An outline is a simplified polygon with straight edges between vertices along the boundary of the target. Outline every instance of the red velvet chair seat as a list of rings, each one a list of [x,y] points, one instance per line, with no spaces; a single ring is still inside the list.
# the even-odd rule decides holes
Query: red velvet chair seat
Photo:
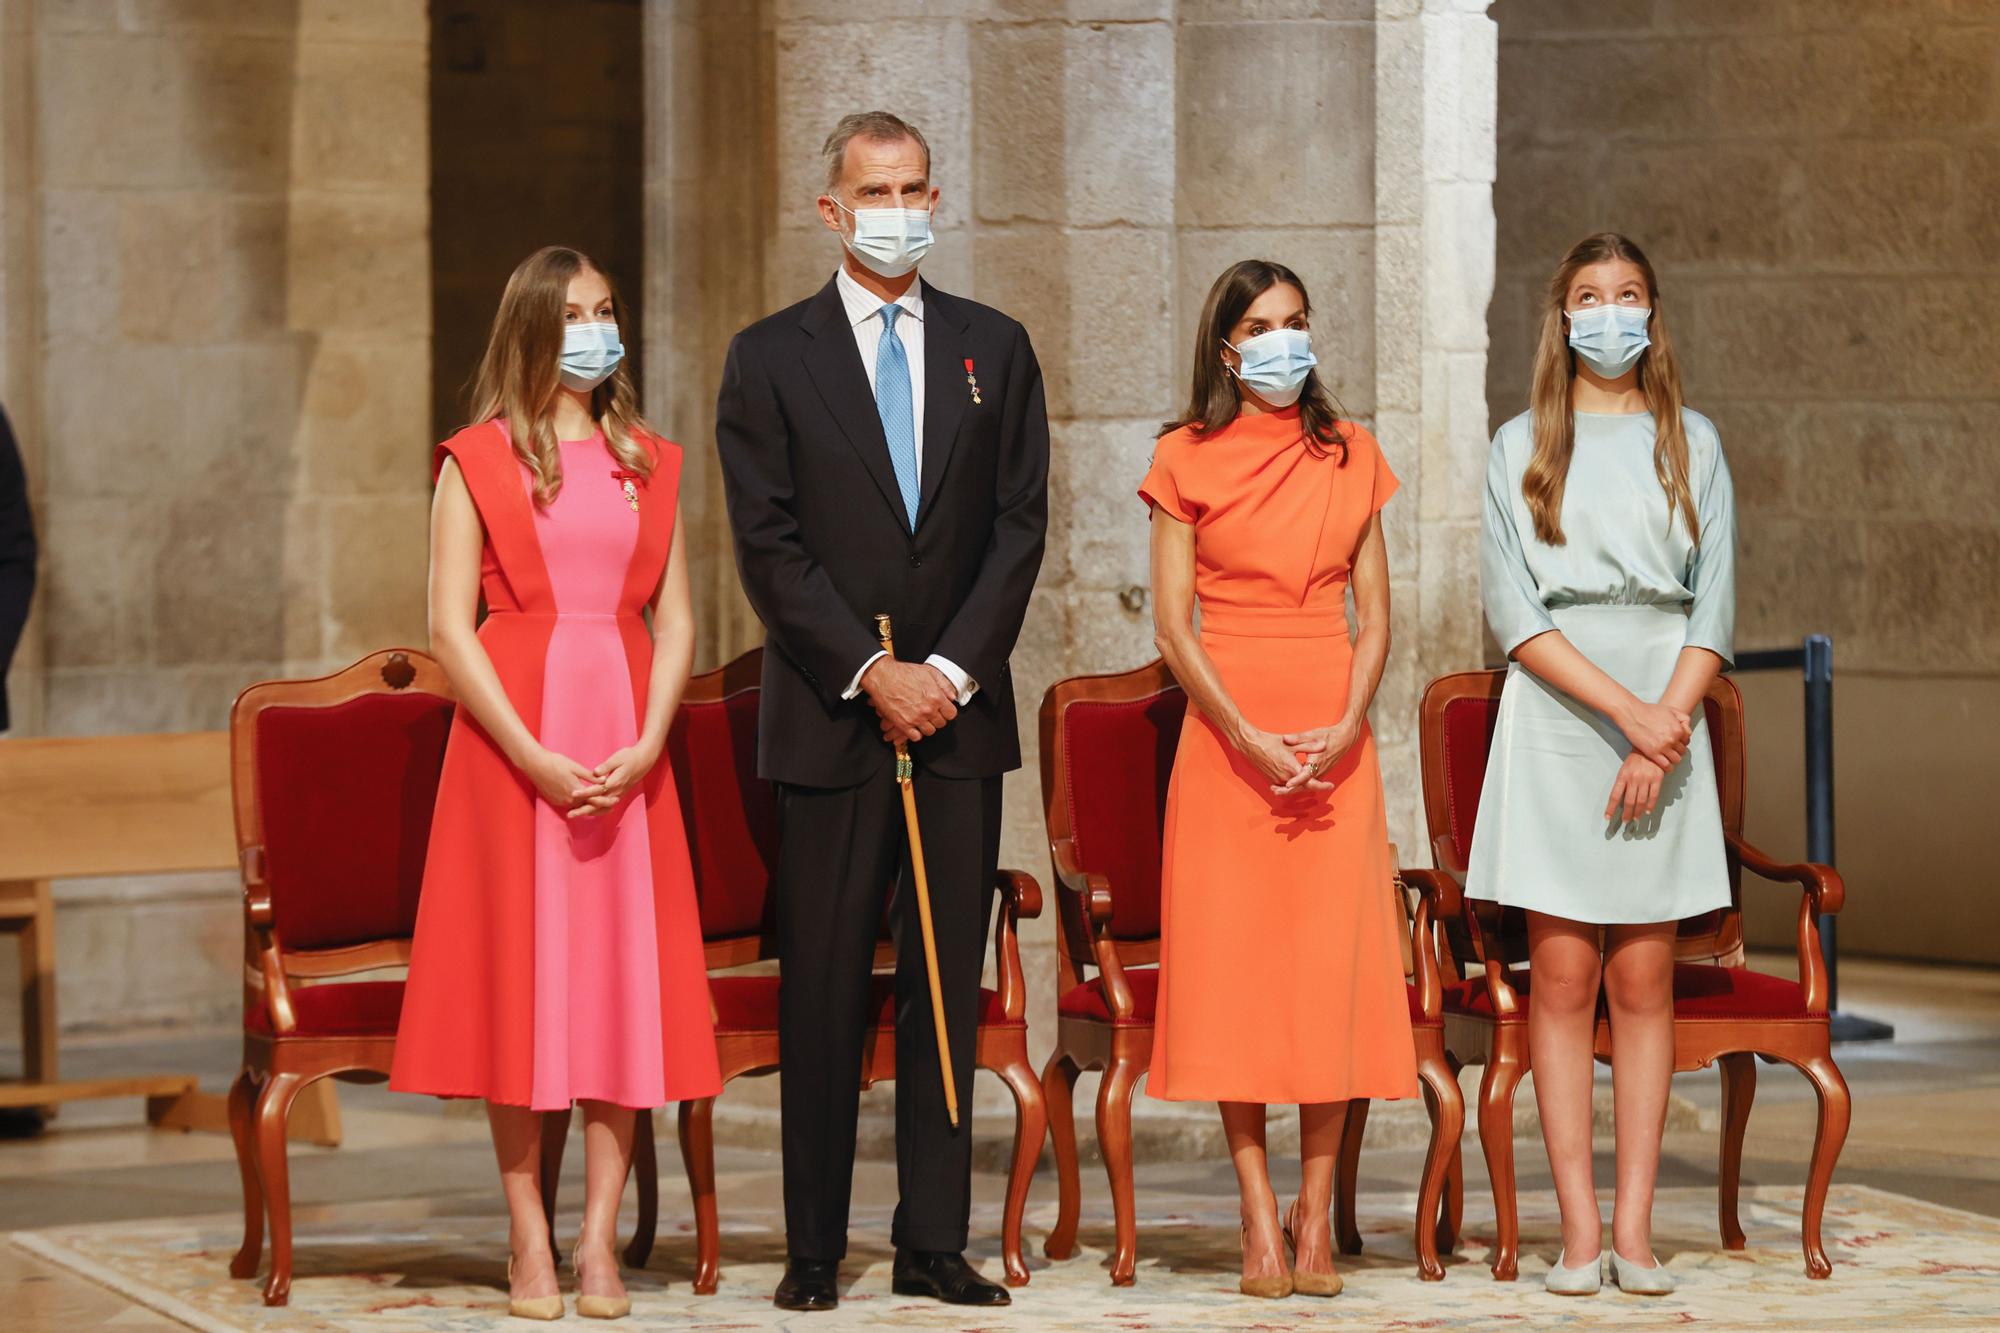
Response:
[[[288,990],[296,1020],[294,1031],[282,1034],[274,1033],[266,1004],[250,1005],[245,1016],[245,1029],[265,1036],[280,1035],[285,1039],[304,1037],[395,1037],[404,993],[403,981],[371,981],[312,985],[291,984]]]
[[[1060,1017],[1077,1018],[1107,1023],[1113,1022],[1113,1016],[1100,977],[1074,987],[1059,998],[1058,1011]],[[1149,967],[1127,968],[1125,974],[1134,1001],[1134,1014],[1119,1025],[1148,1026],[1155,1021],[1158,992],[1158,969]]]
[[[1807,1012],[1798,981],[1745,969],[1706,964],[1675,963],[1673,976],[1674,1012],[1677,1020],[1735,1021],[1796,1018],[1801,1020],[1825,1018],[1824,1011]],[[1445,1012],[1469,1015],[1491,1021],[1495,1016],[1484,975],[1446,984],[1444,995]],[[1525,1022],[1530,995],[1531,969],[1512,973],[1520,1012],[1502,1022]]]
[[[774,975],[714,975],[709,982],[717,1013],[717,1035],[776,1032],[779,1024],[779,978]],[[880,1030],[894,1029],[894,975],[876,974],[871,987],[871,1002],[876,1012],[875,1026]],[[981,988],[980,1027],[1025,1027],[1025,1019],[1009,1021],[994,989]]]

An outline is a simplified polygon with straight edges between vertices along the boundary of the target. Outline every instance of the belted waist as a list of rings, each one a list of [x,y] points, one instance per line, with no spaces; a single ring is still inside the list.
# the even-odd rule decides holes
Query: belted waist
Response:
[[[1203,604],[1200,610],[1200,631],[1204,634],[1267,638],[1312,638],[1335,637],[1347,639],[1349,632],[1344,606],[1332,608],[1250,607],[1211,606]]]

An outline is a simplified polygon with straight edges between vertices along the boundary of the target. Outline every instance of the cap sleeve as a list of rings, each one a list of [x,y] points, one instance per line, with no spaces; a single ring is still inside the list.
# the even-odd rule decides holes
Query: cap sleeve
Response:
[[[1350,458],[1366,458],[1372,469],[1370,515],[1378,513],[1396,493],[1400,486],[1399,480],[1389,466],[1378,441],[1370,432],[1352,423],[1346,423]]]
[[[1138,490],[1139,497],[1181,523],[1195,523],[1198,511],[1182,494],[1176,464],[1185,460],[1179,441],[1175,436],[1166,436],[1159,440],[1149,469]]]

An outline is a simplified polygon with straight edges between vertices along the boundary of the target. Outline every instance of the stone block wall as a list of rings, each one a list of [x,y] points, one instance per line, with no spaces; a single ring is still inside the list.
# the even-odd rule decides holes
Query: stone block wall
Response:
[[[230,5],[9,1],[0,12],[0,224],[6,227],[4,393],[25,439],[44,548],[38,616],[13,682],[26,730],[62,734],[220,728],[240,687],[269,674],[315,674],[387,643],[422,643],[430,373],[425,32],[422,6],[342,0]],[[235,998],[241,910],[231,876],[59,887],[62,1019],[70,1026],[227,1015]]]
[[[1477,662],[1476,495],[1457,474],[1478,475],[1484,438],[1485,307],[1491,287],[1493,36],[1483,0],[1279,0],[1251,5],[1165,0],[1026,0],[1004,4],[765,0],[748,7],[661,1],[647,7],[651,123],[648,226],[652,300],[649,400],[687,440],[707,445],[722,351],[733,329],[810,294],[832,274],[841,253],[812,208],[822,185],[818,146],[841,113],[883,104],[925,129],[942,197],[927,278],[1023,320],[1045,373],[1053,445],[1049,546],[1014,667],[1027,764],[1008,780],[1004,860],[1048,879],[1033,719],[1044,689],[1061,676],[1134,667],[1152,658],[1147,519],[1135,494],[1160,425],[1186,397],[1194,320],[1210,282],[1230,261],[1259,254],[1291,265],[1312,289],[1316,351],[1347,412],[1377,431],[1406,488],[1389,511],[1397,644],[1375,713],[1398,843],[1420,851],[1414,705],[1428,676]],[[703,666],[758,643],[762,631],[736,591],[719,483],[691,448],[685,500],[703,615]],[[1054,923],[1048,915],[1025,929],[1032,1023],[1044,1044],[1053,1030]],[[718,86],[734,92],[727,116],[709,110]],[[725,143],[732,170],[717,180],[714,145]]]
[[[1988,3],[1706,3],[1696,0],[1601,4],[1500,0],[1498,270],[1487,399],[1495,425],[1523,408],[1541,289],[1563,249],[1586,232],[1610,226],[1635,236],[1659,268],[1692,405],[1717,421],[1741,505],[1738,645],[1793,646],[1808,632],[1830,633],[1835,643],[1839,858],[1851,886],[1842,939],[1853,950],[2000,962],[2000,916],[1962,832],[1982,816],[1972,802],[2000,768],[1991,726],[1978,726],[2000,700],[2000,457],[1990,443],[2000,424],[2000,338],[1991,311],[2000,294],[2000,10]],[[1782,714],[1767,724],[1753,717],[1750,835],[1784,853],[1801,853],[1795,684],[1772,679],[1745,683]],[[1752,898],[1758,938],[1777,945],[1789,938],[1791,904]]]

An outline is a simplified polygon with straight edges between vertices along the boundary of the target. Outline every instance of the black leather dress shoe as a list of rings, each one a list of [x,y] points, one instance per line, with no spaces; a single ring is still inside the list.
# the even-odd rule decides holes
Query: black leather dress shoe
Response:
[[[786,1271],[773,1296],[773,1304],[780,1308],[798,1311],[822,1311],[835,1309],[840,1301],[837,1288],[838,1261],[809,1260],[794,1257],[788,1259]]]
[[[982,1278],[958,1253],[917,1251],[898,1249],[892,1267],[892,1289],[895,1294],[930,1297],[949,1304],[969,1306],[1005,1306],[1012,1303],[1007,1289]]]

